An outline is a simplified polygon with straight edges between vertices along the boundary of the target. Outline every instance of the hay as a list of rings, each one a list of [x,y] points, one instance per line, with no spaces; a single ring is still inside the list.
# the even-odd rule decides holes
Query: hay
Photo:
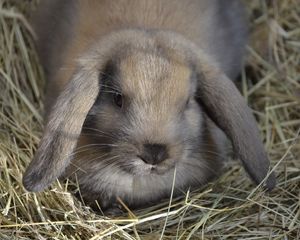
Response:
[[[42,117],[43,78],[33,46],[31,30],[25,16],[35,7],[35,1],[25,1],[1,0],[0,5],[0,187],[0,239],[99,239],[103,238],[116,239],[300,239],[300,144],[299,140],[300,116],[300,7],[298,0],[264,1],[246,1],[251,17],[252,40],[248,49],[247,64],[240,77],[240,86],[245,97],[253,108],[260,125],[260,129],[277,176],[278,184],[276,189],[270,193],[265,193],[259,188],[255,188],[237,162],[230,162],[228,169],[217,181],[195,192],[188,192],[185,197],[166,202],[154,207],[138,211],[116,219],[110,219],[94,212],[82,204],[66,190],[67,186],[58,183],[53,184],[50,190],[36,194],[26,192],[21,184],[22,173],[32,158],[41,134],[42,124]]]

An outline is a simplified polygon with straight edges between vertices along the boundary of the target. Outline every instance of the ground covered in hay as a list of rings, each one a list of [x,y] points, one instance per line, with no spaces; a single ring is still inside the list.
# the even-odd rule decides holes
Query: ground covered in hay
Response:
[[[37,2],[28,0],[0,0],[0,239],[159,239],[300,239],[300,143],[299,139],[300,117],[300,5],[298,0],[266,1],[262,0],[246,1],[251,21],[252,38],[249,45],[246,66],[242,72],[239,83],[241,90],[253,109],[260,125],[260,129],[278,181],[277,188],[269,194],[254,186],[246,176],[240,165],[233,161],[228,164],[228,168],[224,175],[215,182],[196,192],[188,193],[185,198],[168,200],[161,205],[127,214],[117,219],[110,219],[94,212],[79,202],[66,190],[67,186],[57,183],[53,184],[50,190],[37,194],[29,193],[24,190],[21,181],[24,170],[32,158],[41,134],[42,120],[43,76],[33,46],[32,31],[26,19]]]

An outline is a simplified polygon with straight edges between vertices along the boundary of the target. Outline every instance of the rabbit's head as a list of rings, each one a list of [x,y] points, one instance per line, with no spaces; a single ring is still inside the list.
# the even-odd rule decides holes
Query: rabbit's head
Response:
[[[222,158],[226,157],[223,147],[224,139],[219,129],[223,130],[232,142],[233,148],[249,175],[256,183],[260,183],[268,174],[269,162],[260,138],[255,120],[245,101],[230,79],[221,71],[219,66],[204,52],[195,45],[177,34],[163,31],[124,30],[112,34],[93,45],[79,60],[77,70],[57,100],[49,116],[45,131],[34,159],[29,166],[24,177],[24,186],[30,191],[40,191],[47,187],[58,177],[66,173],[77,172],[79,184],[91,195],[109,191],[110,196],[116,195],[131,199],[142,199],[142,196],[151,195],[154,200],[171,188],[174,170],[176,167],[177,186],[183,189],[193,185],[205,182],[217,174]],[[264,183],[269,190],[275,186],[274,174],[270,174]]]

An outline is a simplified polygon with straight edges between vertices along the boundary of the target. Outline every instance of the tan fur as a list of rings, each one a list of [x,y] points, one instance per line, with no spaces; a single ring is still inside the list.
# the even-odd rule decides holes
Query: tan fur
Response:
[[[55,73],[50,85],[55,85],[59,91],[61,91],[73,73],[76,65],[76,61],[82,53],[88,49],[97,39],[115,30],[126,28],[164,29],[174,31],[179,33],[195,43],[209,54],[214,57],[216,63],[220,63],[227,74],[232,74],[228,66],[232,65],[230,57],[217,53],[220,51],[226,51],[219,42],[220,40],[214,40],[216,44],[211,43],[212,36],[217,34],[222,36],[224,30],[219,28],[218,33],[215,32],[213,26],[218,9],[214,5],[219,5],[216,0],[205,1],[189,0],[185,1],[177,0],[152,0],[151,2],[147,0],[133,0],[129,1],[119,0],[112,1],[108,0],[79,0],[77,4],[80,11],[74,14],[77,21],[74,30],[74,37],[69,41],[64,50],[64,57],[62,61],[61,68]],[[48,7],[48,3],[53,1],[44,1],[44,8]],[[236,46],[235,51],[240,52],[239,46]],[[57,54],[52,57],[56,62]],[[57,96],[57,91],[55,91],[53,99]]]
[[[220,0],[81,0],[51,0],[43,2],[38,19],[42,19],[41,24],[50,21],[48,30],[36,24],[39,52],[48,77],[47,110],[46,114],[47,120],[43,137],[35,157],[26,172],[23,181],[26,188],[33,191],[39,191],[50,185],[57,177],[66,176],[78,179],[82,195],[89,204],[99,201],[101,206],[105,208],[112,207],[119,196],[129,206],[136,207],[154,203],[170,195],[175,169],[176,173],[175,195],[203,184],[219,175],[223,160],[226,156],[224,131],[232,141],[235,152],[254,181],[259,184],[265,177],[268,171],[269,163],[259,136],[254,118],[242,97],[229,78],[235,78],[241,65],[246,39],[247,27],[243,20],[243,12],[238,0],[229,0],[225,2]],[[157,164],[146,162],[144,155],[147,144],[165,146],[164,159]],[[266,181],[267,188],[272,189],[276,183],[273,174]],[[120,106],[114,101],[118,94],[122,96]]]

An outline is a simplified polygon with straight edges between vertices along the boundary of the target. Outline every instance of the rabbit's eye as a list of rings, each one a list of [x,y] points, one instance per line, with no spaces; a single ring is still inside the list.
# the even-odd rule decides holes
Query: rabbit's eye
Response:
[[[113,98],[115,105],[119,107],[120,108],[122,108],[123,104],[123,98],[121,94],[119,93],[114,93]]]
[[[190,102],[190,98],[189,97],[186,101],[185,107],[186,106],[187,107],[188,106]]]

